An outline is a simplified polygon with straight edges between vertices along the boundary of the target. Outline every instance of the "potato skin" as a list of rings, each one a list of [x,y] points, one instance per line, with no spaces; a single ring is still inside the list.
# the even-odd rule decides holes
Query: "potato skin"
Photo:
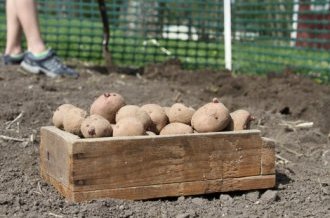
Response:
[[[231,131],[235,131],[249,129],[251,121],[255,119],[250,115],[252,114],[246,110],[240,109],[230,113],[231,120],[226,129],[226,130]]]
[[[198,109],[194,114],[192,117],[192,121],[191,122],[193,127],[196,131],[200,133],[207,132],[217,132],[225,129],[229,122],[230,122],[230,118],[229,111],[223,104],[218,101],[218,99],[213,99],[213,102],[206,104]]]
[[[146,135],[146,131],[144,127],[144,126],[140,120],[134,117],[128,117],[120,120],[115,126],[113,130],[113,135],[114,137],[123,136],[133,136]]]
[[[168,117],[167,117],[165,112],[163,108],[160,106],[156,104],[146,104],[141,107],[141,109],[147,113],[150,117],[152,121],[152,123],[149,129],[151,131],[157,133],[155,134],[159,134],[159,133],[163,127],[167,125],[168,121]]]
[[[82,135],[86,138],[93,138],[104,137],[108,137],[112,136],[112,128],[110,122],[101,116],[96,114],[88,116],[81,124],[81,129]]]
[[[115,116],[118,110],[126,104],[124,99],[120,94],[112,92],[108,92],[110,93],[105,93],[98,97],[92,104],[90,108],[90,114],[97,114],[102,116],[107,119],[110,123],[114,123],[115,121]]]
[[[180,123],[176,122],[178,123],[171,123],[167,125],[161,130],[160,135],[171,135],[186,134],[190,134],[194,132],[193,128],[190,126],[186,124]]]
[[[81,132],[81,125],[87,116],[88,115],[86,111],[80,108],[70,108],[68,112],[64,114],[63,119],[63,124],[64,130],[73,134],[80,136],[82,135]]]
[[[169,114],[169,122],[172,123],[176,122],[183,123],[189,125],[191,124],[191,119],[195,111],[194,109],[186,107],[184,104],[180,103],[174,103],[170,109]]]
[[[169,114],[171,107],[163,107],[163,109],[164,111],[167,116],[168,118],[169,116]]]
[[[64,114],[68,112],[69,109],[77,107],[71,104],[63,104],[58,107],[57,108],[53,114],[52,121],[54,126],[59,127],[57,128],[63,129],[63,120]]]
[[[128,117],[135,117],[141,121],[146,129],[152,124],[152,121],[149,115],[138,106],[134,105],[126,105],[122,107],[121,107],[117,113],[116,116],[116,123],[120,121],[122,119]]]

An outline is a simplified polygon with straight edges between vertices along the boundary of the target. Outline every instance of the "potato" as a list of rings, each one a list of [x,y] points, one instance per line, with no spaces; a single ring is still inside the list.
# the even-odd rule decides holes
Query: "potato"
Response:
[[[113,135],[114,137],[121,136],[134,136],[145,135],[146,133],[144,126],[140,120],[134,117],[128,117],[120,120],[115,126],[113,130]]]
[[[152,121],[152,123],[149,129],[151,131],[157,133],[155,134],[159,134],[159,133],[164,126],[168,123],[168,118],[165,113],[164,109],[160,106],[156,104],[147,104],[145,105],[144,105],[140,108],[144,111],[147,112],[150,117]]]
[[[107,119],[110,123],[114,123],[115,121],[115,116],[118,110],[125,105],[125,101],[123,97],[119,94],[111,92],[109,93],[105,93],[97,98],[92,104],[90,110],[90,114],[97,114],[102,116]]]
[[[82,135],[86,138],[87,138],[108,137],[112,135],[112,128],[110,122],[106,119],[99,115],[96,114],[88,116],[81,124],[81,129]]]
[[[73,134],[80,136],[82,135],[81,132],[81,125],[87,116],[88,115],[87,112],[82,109],[75,107],[70,109],[64,114],[63,119],[63,124],[64,130]]]
[[[223,104],[219,102],[219,100],[215,98],[211,103],[206,104],[197,110],[192,117],[192,126],[196,131],[200,133],[207,132],[215,132],[220,131],[226,128],[226,127],[230,121],[230,118],[229,111]]]
[[[149,115],[138,106],[134,105],[126,105],[119,109],[119,110],[116,115],[116,123],[120,121],[122,119],[126,117],[135,117],[141,121],[146,129],[152,124],[152,121]]]
[[[172,123],[176,122],[183,123],[189,125],[191,124],[191,119],[195,111],[193,108],[189,108],[184,105],[185,104],[179,103],[174,103],[170,109],[168,117],[169,117],[169,122]]]
[[[254,119],[248,111],[241,109],[240,109],[230,113],[231,120],[226,129],[227,130],[232,131],[236,131],[240,130],[249,129],[251,121],[254,120]]]
[[[164,111],[167,116],[168,118],[169,116],[169,112],[171,108],[172,107],[163,107],[163,109]]]
[[[52,121],[54,125],[55,126],[61,129],[63,129],[63,117],[65,113],[67,113],[68,110],[72,108],[75,108],[75,106],[71,104],[63,104],[59,106],[53,114]]]
[[[161,130],[160,135],[169,135],[186,134],[190,134],[194,132],[192,127],[186,124],[180,123],[176,122],[178,123],[171,123],[167,125]]]

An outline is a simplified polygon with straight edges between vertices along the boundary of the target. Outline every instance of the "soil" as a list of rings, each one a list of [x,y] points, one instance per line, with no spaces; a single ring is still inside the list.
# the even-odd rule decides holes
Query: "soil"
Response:
[[[52,79],[41,76],[21,74],[17,67],[0,67],[0,148],[0,217],[173,217],[330,217],[330,101],[330,86],[317,84],[310,80],[290,73],[273,73],[266,76],[254,76],[232,75],[224,71],[213,71],[203,70],[195,72],[182,70],[179,63],[175,61],[152,65],[137,70],[121,69],[116,73],[104,74],[103,69],[80,64],[76,66],[82,76],[77,80],[64,78]],[[252,128],[261,130],[262,135],[276,140],[276,187],[271,190],[263,190],[239,192],[149,200],[145,201],[133,201],[110,199],[76,203],[66,201],[54,188],[43,181],[39,174],[39,130],[41,126],[51,125],[52,112],[61,104],[70,103],[87,110],[94,99],[105,91],[114,91],[122,94],[128,103],[133,104],[158,103],[166,107],[178,101],[197,108],[217,96],[231,111],[242,108],[249,110],[256,118]],[[2,137],[4,136],[26,140],[22,142]],[[307,123],[305,129],[295,125],[300,123]]]

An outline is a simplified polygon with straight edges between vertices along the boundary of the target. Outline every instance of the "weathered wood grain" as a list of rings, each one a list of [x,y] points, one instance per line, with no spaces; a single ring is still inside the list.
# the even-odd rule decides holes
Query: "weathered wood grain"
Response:
[[[266,175],[275,174],[275,141],[274,141],[271,139],[262,137],[263,145],[261,152],[261,173],[262,175]]]
[[[262,176],[243,177],[239,178],[225,179],[223,182],[221,192],[238,191],[249,190],[262,189],[271,188],[275,186],[275,175],[260,175]]]
[[[262,139],[258,130],[254,130],[231,132],[209,133],[171,136],[147,136],[88,139],[82,139],[53,127],[42,127],[41,132],[40,155],[40,171],[43,178],[65,196],[74,201],[80,201],[101,198],[144,199],[173,196],[202,194],[216,192],[269,188],[275,186],[275,158],[274,147],[268,139]]]
[[[101,189],[121,188],[135,186],[155,185],[171,183],[196,181],[260,175],[261,152],[262,144],[260,137],[259,132],[253,132],[249,135],[245,134],[236,134],[234,138],[232,134],[206,134],[185,136],[169,137],[157,137],[151,138],[145,137],[132,140],[129,138],[118,138],[115,140],[103,140],[96,143],[83,140],[76,141],[73,147],[73,161],[72,159],[74,185],[73,186],[73,191],[83,191]]]
[[[53,127],[42,127],[40,131],[41,136],[40,147],[40,167],[46,171],[48,175],[57,180],[61,183],[67,186],[70,186],[70,182],[69,179],[71,174],[70,155],[72,151],[72,143],[79,138],[79,137],[69,133],[60,130],[60,129]]]
[[[66,197],[67,200],[74,201],[74,195],[75,195],[73,191],[68,187],[62,183],[58,180],[52,177],[48,174],[48,171],[42,168],[40,168],[40,174],[43,179],[50,184],[53,185],[56,190],[61,194]]]
[[[134,200],[149,199],[164,197],[182,196],[191,195],[195,195],[213,193],[233,191],[237,191],[270,188],[274,187],[275,179],[275,175],[268,175],[264,176],[258,176],[239,178],[233,178],[221,180],[222,179],[214,180],[209,180],[189,182],[175,183],[158,185],[146,186],[133,187],[110,189],[99,190],[78,192],[73,192],[73,200],[78,202],[95,199],[110,198],[108,197],[114,198]]]

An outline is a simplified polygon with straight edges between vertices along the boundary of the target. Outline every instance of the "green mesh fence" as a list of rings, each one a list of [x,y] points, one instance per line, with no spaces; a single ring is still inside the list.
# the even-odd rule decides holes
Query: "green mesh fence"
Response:
[[[173,58],[179,58],[186,67],[195,68],[224,68],[223,11],[223,0],[159,0],[155,1],[147,0],[111,0],[106,2],[111,37],[109,47],[115,64],[123,66],[141,66],[150,62],[158,62]],[[330,0],[266,0],[262,1],[254,0],[232,0],[233,70],[241,72],[256,73],[278,72],[288,69],[315,76],[323,80],[329,80],[330,70]],[[85,61],[102,62],[102,24],[97,1],[83,1],[79,0],[67,1],[62,0],[52,1],[38,0],[39,15],[43,37],[48,45],[56,50],[64,58],[77,58]],[[0,49],[4,50],[5,42],[5,0],[0,0]]]
[[[280,0],[268,0],[264,1],[250,0],[236,0],[232,5],[233,15],[232,19],[233,41],[233,69],[242,72],[252,72],[261,73],[273,71],[283,71],[283,69],[293,70],[320,78],[322,80],[329,80],[330,70],[330,0],[292,0],[288,1]]]
[[[170,58],[178,58],[187,66],[194,67],[223,66],[223,40],[221,37],[223,30],[223,24],[222,5],[215,1],[211,0],[202,1],[198,0],[175,0],[152,1],[112,1],[106,2],[109,8],[108,12],[110,16],[111,30],[111,52],[114,59],[124,63],[134,64],[152,61],[163,61]]]
[[[223,31],[223,21],[222,4],[212,0],[176,0],[142,1],[118,0],[116,1],[106,1],[108,17],[110,25],[110,48],[113,60],[118,65],[141,66],[149,62],[157,62],[178,57],[187,67],[214,67],[223,66],[223,40],[221,36]],[[39,12],[42,34],[48,45],[56,50],[59,55],[65,57],[91,61],[102,61],[102,24],[97,1],[49,1],[39,0]],[[5,39],[5,21],[4,8],[1,8],[0,25],[1,39]],[[4,40],[1,40],[0,47],[4,49]],[[1,7],[5,1],[1,0]]]

